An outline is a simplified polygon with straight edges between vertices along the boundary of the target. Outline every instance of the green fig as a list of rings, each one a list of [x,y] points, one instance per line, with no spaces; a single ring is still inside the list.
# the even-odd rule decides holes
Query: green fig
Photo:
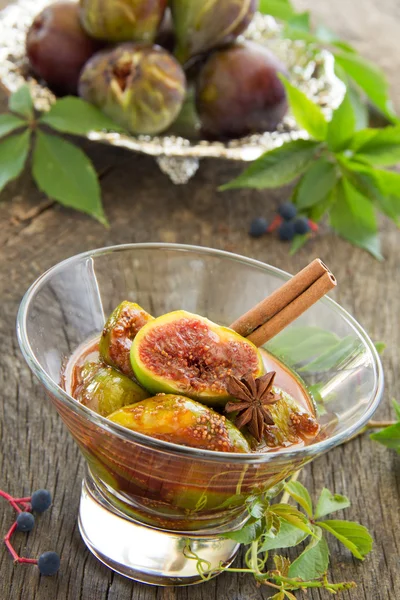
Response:
[[[163,18],[167,0],[80,0],[80,16],[82,25],[89,35],[94,38],[112,42],[134,41],[153,42],[155,38],[160,24]]]
[[[114,121],[135,135],[142,134],[154,135],[163,132],[172,124],[180,112],[185,98],[186,88],[186,79],[182,68],[172,55],[160,47],[143,44],[124,44],[109,51],[103,51],[92,57],[86,64],[81,74],[79,85],[79,93],[81,97],[97,106]]]
[[[140,329],[148,322],[154,318],[137,304],[127,301],[123,301],[112,313],[104,326],[99,345],[100,356],[103,361],[114,368],[119,370],[127,376],[132,378],[133,372],[130,361],[130,349],[134,338]]]
[[[142,400],[149,397],[150,394],[136,383],[121,373],[111,367],[103,365],[99,363],[89,363],[83,366],[80,375],[80,381],[75,389],[74,395],[79,402],[84,405],[103,416],[107,416],[122,407]]]
[[[175,53],[179,60],[183,63],[193,56],[206,52],[217,47],[233,41],[245,30],[251,21],[258,7],[258,0],[209,0],[205,1],[183,0],[170,0],[170,5],[177,43]]]
[[[224,452],[251,452],[247,441],[238,429],[228,420],[211,409],[184,396],[159,394],[159,395],[120,409],[108,416],[108,419],[127,428],[155,438],[186,446]]]
[[[263,361],[257,348],[249,341],[230,329],[216,324],[206,318],[181,310],[163,315],[146,324],[137,334],[131,347],[131,362],[136,378],[147,389],[154,393],[158,392],[181,394],[207,404],[224,404],[230,397],[227,391],[227,383],[231,375],[239,378],[251,372],[256,378],[263,373]]]

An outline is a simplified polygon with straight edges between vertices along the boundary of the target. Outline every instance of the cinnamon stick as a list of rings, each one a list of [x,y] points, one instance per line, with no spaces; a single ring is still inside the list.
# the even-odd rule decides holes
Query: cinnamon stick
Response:
[[[336,286],[336,279],[323,262],[316,259],[295,276],[233,323],[230,327],[251,341],[257,346],[261,346],[281,331],[327,293]]]

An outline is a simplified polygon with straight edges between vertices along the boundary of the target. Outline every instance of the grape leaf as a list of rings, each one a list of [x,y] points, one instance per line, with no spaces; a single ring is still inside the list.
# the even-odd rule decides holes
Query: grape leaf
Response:
[[[373,205],[370,201],[353,186],[347,178],[344,178],[337,183],[334,191],[335,195],[335,201],[330,210],[330,221],[331,225],[340,236],[354,244],[366,250],[379,260],[383,260],[380,249],[380,242],[377,233],[377,226],[375,213]]]
[[[315,512],[315,519],[319,519],[321,517],[346,508],[350,506],[350,502],[348,498],[344,496],[337,494],[333,494],[326,487],[322,491],[318,500]]]
[[[327,521],[317,522],[318,526],[321,527],[333,535],[347,548],[348,548],[355,557],[361,560],[371,551],[373,543],[373,539],[366,528],[358,523],[341,520],[325,520]]]
[[[374,345],[379,355],[383,354],[384,350],[386,349],[386,345],[385,343],[381,341],[376,341],[378,342],[374,342]]]
[[[400,125],[396,126],[391,126],[378,130],[366,129],[365,140],[360,143],[360,139],[362,132],[359,132],[352,144],[352,148],[356,147],[356,154],[354,158],[365,161],[375,166],[390,166],[395,165],[400,162]]]
[[[4,140],[0,144],[0,193],[6,184],[15,179],[20,175],[24,167],[28,155],[30,144],[30,131],[27,130],[21,133],[18,133]]]
[[[369,114],[367,104],[362,96],[362,94],[357,87],[351,84],[347,84],[347,93],[350,99],[355,117],[355,130],[358,131],[364,129],[368,127],[369,119]]]
[[[293,256],[300,248],[304,246],[311,237],[312,236],[309,233],[305,234],[297,234],[293,239],[289,253],[290,256]]]
[[[337,369],[339,365],[348,360],[353,356],[358,354],[361,348],[361,344],[359,340],[353,336],[349,335],[338,342],[333,346],[325,348],[317,358],[303,366],[296,369],[300,372],[322,373],[333,369]]]
[[[289,569],[289,577],[297,577],[303,580],[303,581],[310,580],[320,577],[326,573],[329,562],[329,549],[326,541],[322,535],[322,530],[318,527],[313,527],[315,536],[296,560],[293,561]]]
[[[313,102],[302,92],[288,81],[282,74],[278,74],[285,87],[290,105],[291,110],[295,119],[299,126],[303,128],[316,140],[325,140],[327,133],[327,123],[320,107]]]
[[[281,519],[280,522],[281,523],[279,531],[274,537],[266,536],[265,537],[259,549],[259,552],[265,552],[274,549],[279,549],[293,547],[297,545],[307,538],[308,534],[297,527]]]
[[[313,530],[310,528],[308,519],[304,515],[304,514],[295,508],[286,504],[274,504],[271,508],[270,512],[274,513],[282,520],[286,521],[292,525],[296,527],[305,533],[309,535],[313,535]]]
[[[400,422],[400,405],[397,401],[393,399],[392,403],[393,405],[394,410],[395,410],[396,417]]]
[[[311,519],[313,512],[313,508],[311,499],[310,495],[308,491],[300,482],[296,481],[286,483],[285,488],[286,492],[302,507]]]
[[[26,121],[12,114],[0,114],[0,138],[5,136],[11,132],[19,128],[27,125]]]
[[[364,91],[377,108],[392,121],[396,120],[396,116],[390,101],[389,94],[389,87],[386,79],[383,73],[374,65],[370,63],[356,53],[346,52],[338,52],[334,54],[336,61]]]
[[[90,161],[81,149],[61,138],[38,131],[33,154],[33,176],[38,187],[47,195],[65,206],[73,208],[89,214],[104,224],[107,223],[102,207],[99,184],[96,173]]]
[[[399,422],[385,428],[378,432],[371,434],[370,437],[371,439],[380,443],[387,447],[387,448],[396,450],[396,452],[400,454],[400,422]]]
[[[308,361],[317,357],[322,353],[329,350],[337,345],[340,340],[336,335],[317,327],[292,325],[284,330],[267,343],[267,349],[271,352],[284,360],[289,366],[293,366],[300,362]]]
[[[10,111],[14,112],[20,115],[29,119],[33,118],[34,114],[34,109],[29,87],[27,84],[24,84],[10,96],[8,104]]]
[[[347,91],[342,102],[334,112],[331,120],[328,124],[327,139],[328,147],[335,152],[344,148],[347,147],[355,131],[355,116],[351,99],[349,94]]]
[[[337,177],[335,164],[322,157],[314,163],[310,167],[304,175],[299,183],[294,200],[297,207],[301,210],[308,208],[320,202],[326,197],[335,185]]]
[[[282,20],[287,20],[295,15],[295,10],[291,4],[290,0],[260,0],[258,9],[261,13],[269,15]]]
[[[259,520],[247,524],[239,530],[225,533],[223,535],[224,538],[227,538],[246,545],[258,539],[264,530],[264,525],[263,520]]]
[[[110,130],[119,131],[124,130],[98,109],[94,106],[77,97],[65,97],[60,99],[40,118],[40,122],[47,125],[56,130],[62,132],[77,135],[87,135],[90,131],[103,130]]]
[[[301,139],[288,142],[273,150],[265,153],[258,159],[251,164],[244,172],[235,179],[219,188],[221,190],[247,187],[256,189],[275,188],[289,183],[304,172],[313,162],[316,153],[320,146],[317,142],[309,140],[302,140]]]

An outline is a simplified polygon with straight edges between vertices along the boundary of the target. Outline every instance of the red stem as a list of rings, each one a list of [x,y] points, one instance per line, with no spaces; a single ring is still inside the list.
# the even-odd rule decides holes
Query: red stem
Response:
[[[30,564],[38,564],[38,560],[36,559],[31,559],[22,557],[18,557],[17,562],[23,564],[21,563]]]
[[[22,504],[29,503],[30,503],[31,499],[31,497],[25,497],[21,498],[14,498],[14,501],[18,503],[24,503]]]
[[[19,556],[14,549],[10,541],[10,539],[12,535],[15,531],[17,527],[16,521],[11,527],[7,533],[4,538],[4,542],[7,548],[15,561],[18,561],[20,557]]]

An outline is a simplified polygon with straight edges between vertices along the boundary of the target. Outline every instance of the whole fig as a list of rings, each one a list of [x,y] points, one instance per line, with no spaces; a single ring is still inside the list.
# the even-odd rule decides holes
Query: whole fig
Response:
[[[133,134],[158,134],[168,128],[180,112],[185,97],[186,87],[185,75],[179,63],[166,51],[160,47],[143,44],[124,44],[110,51],[104,51],[93,57],[86,64],[82,72],[79,85],[79,95],[101,109],[112,119]]]
[[[80,0],[81,13],[81,23],[90,36],[95,38],[114,42],[129,41],[138,41],[153,42],[165,11],[167,0]]]
[[[175,54],[181,62],[185,62],[191,57],[235,40],[247,27],[251,21],[258,7],[258,0],[209,0],[205,1],[181,0],[170,0],[170,4],[177,43]]]
[[[197,82],[196,97],[196,104],[202,127],[203,133],[209,137],[226,138],[239,137],[250,133],[274,130],[287,111],[287,101],[284,87],[277,75],[279,71],[286,74],[285,66],[266,48],[258,44],[248,42],[217,51],[209,58],[202,69]]]
[[[82,28],[79,18],[79,6],[74,2],[61,2],[49,5],[36,16],[27,33],[26,42],[26,50],[32,69],[37,76],[44,79],[52,90],[59,95],[76,94],[80,71],[87,60],[102,47],[99,41],[91,39]]]

